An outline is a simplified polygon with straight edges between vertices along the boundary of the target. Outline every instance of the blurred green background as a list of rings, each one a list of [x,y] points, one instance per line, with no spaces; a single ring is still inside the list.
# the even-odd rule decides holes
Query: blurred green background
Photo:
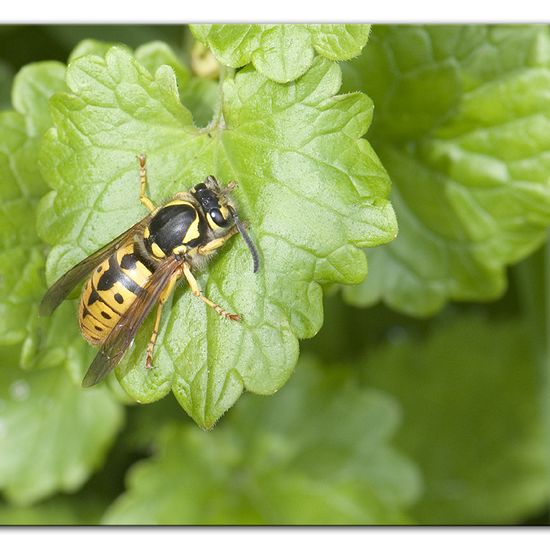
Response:
[[[550,466],[547,303],[548,249],[546,244],[533,255],[508,270],[509,286],[503,297],[495,302],[450,304],[432,318],[418,319],[397,313],[383,305],[360,309],[346,304],[337,288],[327,291],[324,326],[315,338],[301,343],[301,359],[288,384],[273,397],[245,395],[212,432],[201,432],[170,396],[151,406],[127,406],[125,423],[97,470],[77,492],[68,495],[61,490],[46,499],[25,503],[5,495],[0,501],[0,524],[178,523],[182,513],[189,523],[376,523],[549,525],[550,521]],[[0,27],[0,107],[9,110],[12,78],[23,65],[40,60],[65,60],[77,43],[88,38],[125,43],[133,48],[153,40],[164,40],[185,59],[191,37],[183,26],[22,25]],[[2,347],[0,357],[5,365],[14,359],[14,349]],[[6,448],[0,462],[9,461]],[[40,455],[27,460],[40,463]]]

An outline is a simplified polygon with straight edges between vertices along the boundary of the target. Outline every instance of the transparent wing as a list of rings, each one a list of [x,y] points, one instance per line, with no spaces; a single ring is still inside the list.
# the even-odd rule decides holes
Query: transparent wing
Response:
[[[183,264],[183,260],[170,257],[163,262],[151,276],[147,284],[142,290],[129,308],[120,319],[101,347],[83,379],[82,386],[87,387],[95,385],[105,377],[119,362],[134,338],[139,328],[153,307],[157,303],[162,292],[173,276],[178,276],[178,269]]]
[[[133,226],[125,232],[103,247],[76,265],[57,280],[47,291],[42,299],[39,309],[40,316],[47,316],[51,314],[68,295],[76,285],[98,266],[102,262],[113,254],[113,252],[130,242],[137,233],[145,228],[150,221],[151,215],[149,215]]]

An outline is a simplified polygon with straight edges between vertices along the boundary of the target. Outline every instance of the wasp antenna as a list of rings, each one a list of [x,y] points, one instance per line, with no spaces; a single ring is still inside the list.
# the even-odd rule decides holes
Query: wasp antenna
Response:
[[[257,273],[259,269],[259,256],[257,250],[248,233],[244,225],[240,220],[236,213],[232,208],[233,217],[237,228],[242,237],[246,244],[252,256],[253,260],[253,272]]]

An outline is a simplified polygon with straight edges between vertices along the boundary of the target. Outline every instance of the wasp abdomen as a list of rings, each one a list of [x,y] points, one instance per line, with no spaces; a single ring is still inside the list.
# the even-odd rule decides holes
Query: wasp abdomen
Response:
[[[97,267],[85,285],[80,301],[79,316],[81,332],[89,342],[95,345],[103,343],[113,328],[134,301],[137,295],[145,285],[152,274],[151,269],[142,262],[132,243],[120,249],[114,253]]]

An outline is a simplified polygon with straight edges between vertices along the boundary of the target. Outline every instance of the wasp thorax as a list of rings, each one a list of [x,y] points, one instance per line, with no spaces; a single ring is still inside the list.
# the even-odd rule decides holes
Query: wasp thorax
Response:
[[[178,200],[170,203],[163,207],[155,214],[144,233],[146,247],[156,258],[162,258],[171,254],[177,254],[194,247],[201,245],[206,237],[205,221],[198,211],[196,206],[190,202]]]

